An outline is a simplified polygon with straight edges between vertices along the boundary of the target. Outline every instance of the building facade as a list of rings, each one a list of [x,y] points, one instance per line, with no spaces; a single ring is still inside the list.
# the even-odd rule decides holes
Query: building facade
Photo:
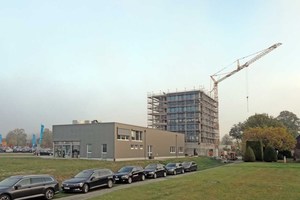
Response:
[[[58,125],[53,125],[53,136],[54,156],[57,157],[89,158],[115,161],[122,160],[147,159],[156,158],[184,157],[184,135],[177,133],[137,126],[113,122],[111,123],[90,123],[80,124]]]
[[[200,90],[195,90],[191,91],[177,92],[172,93],[152,94],[148,95],[148,127],[151,128],[181,133],[185,135],[185,153],[191,155],[205,155],[212,156],[218,154],[219,132],[218,125],[218,106],[217,102],[204,92]]]

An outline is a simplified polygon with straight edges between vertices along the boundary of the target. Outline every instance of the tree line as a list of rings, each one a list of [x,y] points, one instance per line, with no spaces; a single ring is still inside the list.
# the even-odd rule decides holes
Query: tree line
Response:
[[[256,114],[250,117],[243,122],[238,123],[233,125],[229,132],[229,136],[227,133],[222,139],[222,144],[232,144],[232,138],[236,141],[238,146],[241,147],[241,143],[245,143],[247,141],[262,141],[264,147],[270,146],[279,151],[283,151],[290,150],[295,148],[296,141],[296,137],[299,136],[300,128],[300,121],[296,114],[289,111],[282,111],[277,117],[273,117],[266,114]]]
[[[24,129],[22,129],[16,128],[8,133],[6,136],[6,142],[7,146],[13,147],[16,146],[21,147],[28,146],[32,147],[32,141],[28,136]],[[53,134],[51,130],[46,128],[45,127],[44,132],[41,147],[44,148],[52,148],[53,146]],[[39,140],[39,138],[36,138],[36,144],[38,144]]]

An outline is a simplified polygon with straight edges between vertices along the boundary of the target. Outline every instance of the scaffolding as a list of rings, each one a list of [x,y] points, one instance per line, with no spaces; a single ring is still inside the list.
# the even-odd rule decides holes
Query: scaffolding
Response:
[[[219,140],[218,117],[218,113],[217,102],[203,91],[201,90],[194,90],[190,91],[176,92],[170,93],[148,94],[148,127],[157,129],[170,131],[185,134],[186,149],[186,153],[191,154],[195,154],[196,149],[196,154],[203,155],[207,155],[207,152],[215,148],[218,144]]]

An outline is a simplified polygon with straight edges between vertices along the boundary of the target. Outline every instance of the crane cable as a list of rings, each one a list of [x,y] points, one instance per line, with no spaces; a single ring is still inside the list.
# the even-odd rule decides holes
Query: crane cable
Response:
[[[247,67],[245,71],[246,77],[246,94],[247,108],[247,112],[249,112],[249,92],[248,77],[248,69]]]

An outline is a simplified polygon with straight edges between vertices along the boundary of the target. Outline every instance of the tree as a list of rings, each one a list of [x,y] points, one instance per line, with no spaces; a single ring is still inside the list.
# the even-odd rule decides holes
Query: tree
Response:
[[[243,124],[242,131],[244,131],[250,128],[254,128],[259,127],[263,128],[266,127],[284,127],[284,125],[279,121],[271,116],[270,116],[267,114],[256,114],[254,115],[249,117]]]
[[[267,146],[264,152],[264,161],[267,162],[277,162],[277,154],[274,148],[270,146]]]
[[[51,130],[47,128],[45,128],[43,137],[41,147],[46,148],[52,148],[53,146],[53,134]]]
[[[295,138],[299,135],[300,127],[300,120],[297,116],[297,115],[291,112],[287,111],[282,111],[276,119],[282,123],[287,129],[290,134]]]
[[[241,150],[241,146],[240,146],[243,134],[244,124],[240,122],[238,124],[234,124],[232,128],[230,130],[229,135],[236,140],[236,143],[239,150]]]
[[[286,128],[279,127],[273,128],[275,127],[266,127],[264,128],[251,128],[247,129],[243,135],[243,142],[250,141],[257,141],[261,140],[263,143],[264,147],[270,146],[280,151],[289,150],[294,148],[296,143],[296,140],[288,133]]]
[[[25,146],[26,144],[26,142],[27,134],[26,134],[24,129],[14,129],[14,130],[9,132],[6,137],[7,145],[10,146]]]
[[[256,160],[255,155],[252,148],[249,146],[248,145],[248,149],[247,147],[245,154],[244,155],[244,161],[247,162],[254,162]]]
[[[226,145],[232,145],[233,143],[232,138],[227,134],[226,134],[222,137],[221,142],[221,144]]]

